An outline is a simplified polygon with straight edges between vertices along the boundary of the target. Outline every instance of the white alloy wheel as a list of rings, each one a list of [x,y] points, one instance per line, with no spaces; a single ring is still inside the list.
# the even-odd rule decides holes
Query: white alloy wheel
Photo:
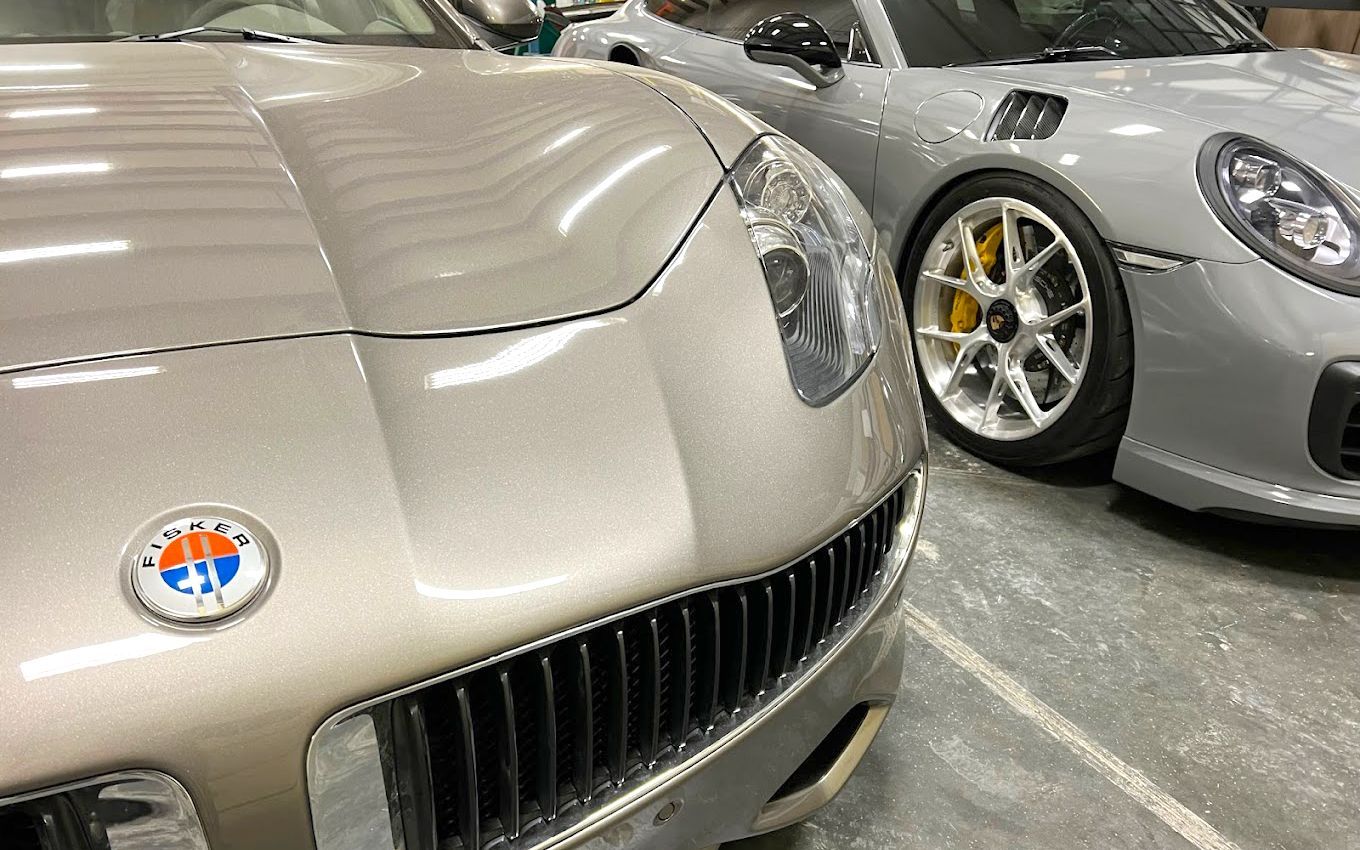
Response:
[[[965,205],[940,228],[926,248],[914,292],[914,337],[924,379],[944,410],[957,424],[986,439],[1015,442],[1033,437],[1058,421],[1073,401],[1086,374],[1091,347],[1092,305],[1086,270],[1069,237],[1047,214],[1032,204],[1012,197],[988,197]]]

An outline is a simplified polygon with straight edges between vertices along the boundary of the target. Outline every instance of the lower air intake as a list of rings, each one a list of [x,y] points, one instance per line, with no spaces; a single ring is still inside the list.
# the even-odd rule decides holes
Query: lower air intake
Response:
[[[1360,479],[1360,362],[1339,362],[1332,364],[1325,369],[1316,388],[1309,419],[1309,448],[1314,460],[1322,469],[1339,478],[1354,480]]]

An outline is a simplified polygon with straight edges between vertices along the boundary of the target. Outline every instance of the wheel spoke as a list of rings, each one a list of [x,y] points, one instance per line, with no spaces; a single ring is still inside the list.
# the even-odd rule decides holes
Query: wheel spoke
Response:
[[[937,328],[917,328],[917,332],[920,336],[941,341],[955,343],[961,343],[973,336],[972,332],[957,332],[947,331]]]
[[[1043,332],[1036,335],[1035,341],[1038,348],[1052,365],[1069,384],[1075,386],[1078,380],[1079,368],[1077,364],[1073,363],[1050,332]]]
[[[1006,387],[1019,404],[1023,411],[1034,424],[1041,426],[1044,422],[1046,415],[1039,405],[1025,377],[1022,364],[1006,362],[1005,367],[1005,379]]]
[[[985,432],[998,415],[1002,400],[1002,392],[1004,385],[1004,373],[1000,368],[994,371],[993,380],[984,406],[983,415],[979,427],[979,432]]]
[[[1019,212],[1007,204],[1002,204],[1002,245],[1008,285],[1014,285],[1018,275],[1025,267],[1023,259],[1023,249],[1019,233],[1018,222]]]
[[[964,259],[965,272],[970,283],[978,290],[993,285],[984,269],[977,251],[977,243],[973,228],[961,218],[958,223],[959,229],[960,249]]]
[[[1050,315],[1039,319],[1031,325],[1036,331],[1045,331],[1080,313],[1084,313],[1088,307],[1088,301],[1084,299]]]
[[[1065,249],[1062,242],[1055,238],[1053,242],[1043,248],[1032,258],[1025,263],[1020,272],[1026,276],[1031,276],[1036,273],[1050,260],[1057,254]]]
[[[950,372],[948,381],[940,396],[947,397],[958,391],[969,367],[974,363],[977,355],[989,341],[989,337],[984,333],[975,332],[962,341]]]
[[[922,271],[920,277],[921,281],[930,281],[948,287],[960,290],[972,295],[976,290],[969,280],[950,276],[942,272],[930,270],[932,271]]]

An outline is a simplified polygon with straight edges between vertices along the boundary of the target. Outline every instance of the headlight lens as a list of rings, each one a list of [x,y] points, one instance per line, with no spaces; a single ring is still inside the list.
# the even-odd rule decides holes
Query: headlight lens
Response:
[[[764,270],[795,390],[809,404],[821,406],[837,396],[870,361],[880,338],[883,316],[870,249],[862,236],[844,186],[816,158],[789,140],[765,136],[752,145],[732,169],[729,179]]]
[[[1207,197],[1224,222],[1242,239],[1262,253],[1264,257],[1317,284],[1350,292],[1360,291],[1360,212],[1345,190],[1292,157],[1258,140],[1239,137],[1218,137],[1210,141],[1200,159],[1200,175]]]

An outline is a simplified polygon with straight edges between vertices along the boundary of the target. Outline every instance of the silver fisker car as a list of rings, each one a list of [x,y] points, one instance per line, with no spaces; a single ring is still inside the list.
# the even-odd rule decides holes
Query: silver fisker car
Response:
[[[556,47],[558,55],[614,60],[668,71],[720,93],[806,145],[839,173],[868,207],[902,280],[928,406],[954,440],[991,461],[1021,465],[1052,463],[1117,446],[1116,479],[1187,508],[1328,524],[1360,526],[1360,100],[1360,59],[1315,50],[1275,50],[1239,11],[1219,0],[633,0],[612,18],[570,28]]]
[[[0,483],[0,624],[0,846],[7,850],[465,850],[544,847],[700,848],[800,821],[839,791],[880,727],[899,687],[905,642],[898,602],[925,495],[923,421],[893,269],[861,204],[808,152],[692,85],[579,62],[509,57],[476,48],[450,8],[408,0],[45,2],[4,6],[0,55]]]

